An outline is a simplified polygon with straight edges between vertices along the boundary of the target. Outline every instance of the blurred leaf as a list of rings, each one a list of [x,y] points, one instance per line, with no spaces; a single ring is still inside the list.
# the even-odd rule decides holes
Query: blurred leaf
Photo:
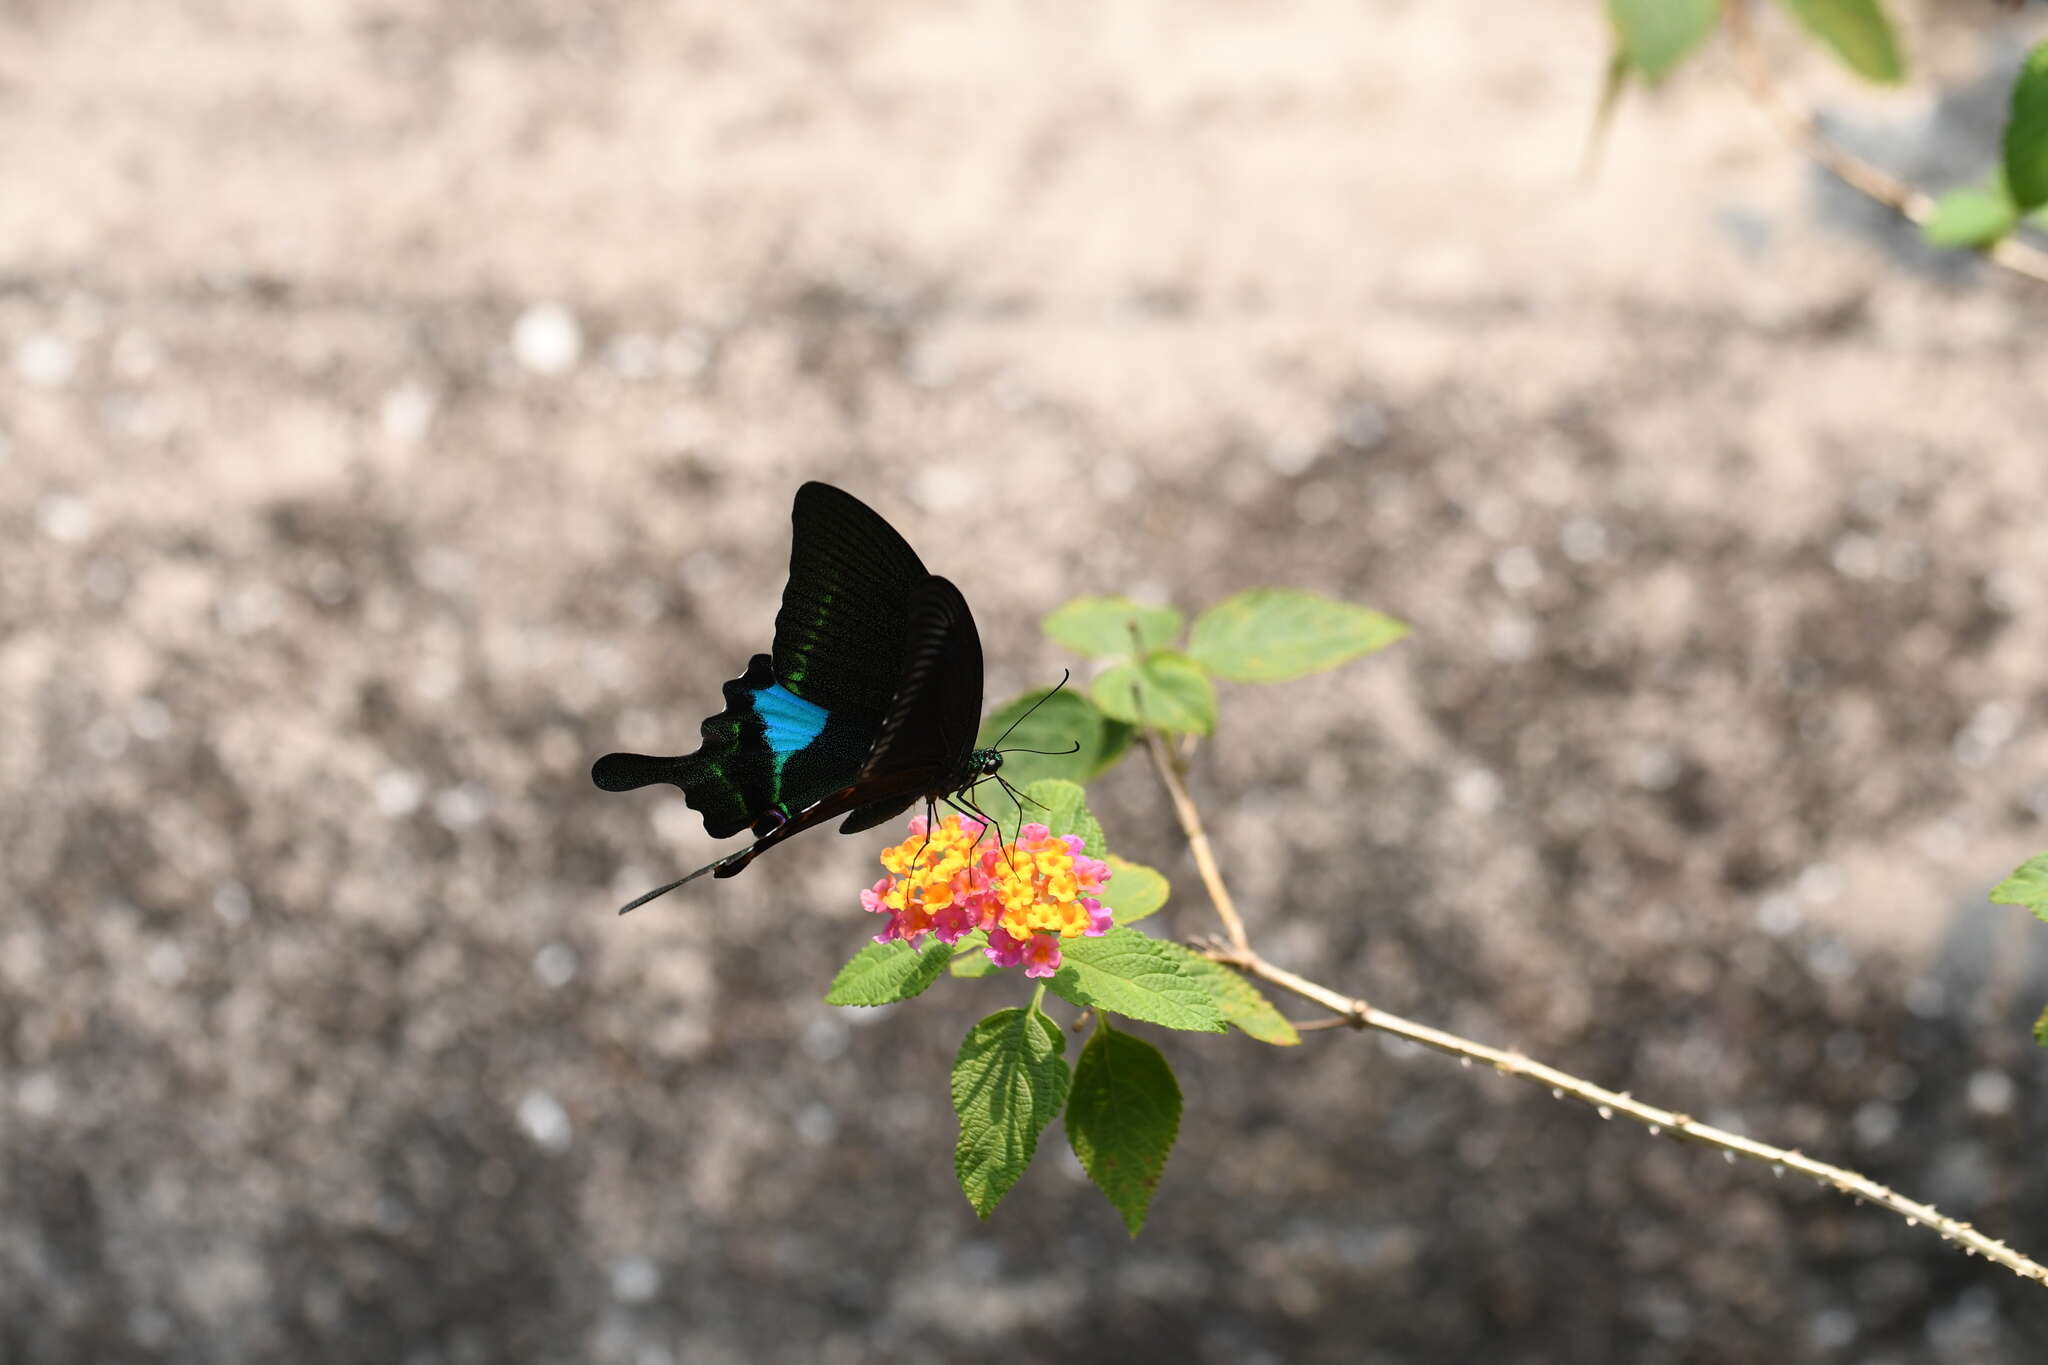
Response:
[[[1078,742],[1082,748],[1074,754],[1038,754],[1011,752],[1004,755],[1002,776],[1019,785],[1054,777],[1085,784],[1113,765],[1131,741],[1131,728],[1106,716],[1078,691],[1039,689],[1014,698],[992,711],[983,723],[977,743],[983,747],[993,746],[1004,732],[1028,711],[1032,711],[1002,743],[1012,749],[1060,750]]]
[[[1064,1106],[1070,1082],[1062,1034],[1038,1009],[1009,1008],[989,1016],[970,1028],[958,1053],[951,1076],[952,1103],[962,1125],[956,1151],[956,1179],[977,1214],[985,1220],[1030,1164],[1038,1136]]]
[[[1159,650],[1141,661],[1119,662],[1094,680],[1090,695],[1105,715],[1132,725],[1148,724],[1163,730],[1209,734],[1213,728],[1216,712],[1214,691],[1206,671],[1186,654]]]
[[[1322,671],[1395,642],[1407,634],[1407,627],[1390,616],[1317,594],[1286,588],[1257,588],[1236,595],[1202,613],[1191,632],[1189,651],[1195,660],[1219,676],[1245,682],[1276,682]]]
[[[1048,983],[1052,991],[1075,1005],[1100,1009],[1170,1028],[1221,1033],[1225,1027],[1220,1010],[1205,983],[1172,952],[1172,947],[1120,925],[1103,936],[1070,938],[1061,943],[1063,962]]]
[[[2033,210],[2048,202],[2048,41],[2033,47],[2013,87],[2010,113],[2003,144],[2005,178],[2013,201],[2020,210]]]
[[[1070,1145],[1086,1173],[1121,1215],[1130,1235],[1135,1238],[1143,1227],[1150,1203],[1176,1137],[1183,1106],[1181,1091],[1164,1055],[1148,1042],[1103,1023],[1084,1048],[1076,1067],[1064,1121]]]
[[[1948,248],[1981,248],[1991,245],[2012,231],[2018,221],[2015,206],[2000,190],[1994,188],[1969,187],[1949,191],[1938,198],[1932,215],[1922,228],[1923,239],[1931,246]]]
[[[953,949],[934,943],[920,953],[899,940],[885,944],[871,944],[865,947],[838,972],[825,997],[826,1003],[841,1006],[875,1006],[911,998],[926,990],[945,968]]]
[[[1043,619],[1042,628],[1051,639],[1079,653],[1093,657],[1119,657],[1168,645],[1179,635],[1183,621],[1182,613],[1174,607],[1142,605],[1122,596],[1083,597],[1070,601]],[[1134,645],[1132,629],[1135,624],[1142,646]]]
[[[972,979],[990,975],[1000,970],[988,959],[983,951],[987,940],[986,933],[977,929],[962,938],[952,946],[953,957],[949,961],[948,971],[955,977]]]
[[[1829,46],[1855,72],[1870,81],[1886,84],[1901,82],[1905,73],[1893,29],[1878,0],[1779,0],[1807,29]]]
[[[1100,899],[1113,910],[1116,925],[1129,925],[1158,912],[1166,903],[1170,889],[1167,879],[1153,868],[1112,855],[1107,860],[1112,872],[1106,893]]]
[[[1001,970],[979,950],[955,956],[949,964],[949,972],[955,977],[965,979],[977,979],[994,974]]]
[[[2048,853],[2031,858],[1990,892],[1992,902],[2027,908],[2038,918],[2048,921]]]
[[[2033,1036],[2038,1046],[2048,1047],[2048,1010],[2044,1010],[2043,1014],[2038,1018],[2033,1028]]]
[[[1607,11],[1617,37],[1618,51],[1627,63],[1652,83],[1660,81],[1709,35],[1719,20],[1719,0],[1607,0]]]

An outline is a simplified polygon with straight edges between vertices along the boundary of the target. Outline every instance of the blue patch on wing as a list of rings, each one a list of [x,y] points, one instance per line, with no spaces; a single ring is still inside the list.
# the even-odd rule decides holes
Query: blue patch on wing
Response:
[[[777,683],[753,693],[753,708],[763,725],[768,745],[779,755],[786,755],[805,748],[817,738],[825,728],[829,714],[826,708],[798,697]]]

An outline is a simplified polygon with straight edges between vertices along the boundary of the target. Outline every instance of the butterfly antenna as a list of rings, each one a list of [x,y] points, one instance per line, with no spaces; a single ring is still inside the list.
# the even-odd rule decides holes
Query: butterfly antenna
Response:
[[[1054,751],[1020,748],[1003,749],[998,752],[1004,753],[1020,753],[1053,756],[1071,755],[1080,751],[1081,746],[1077,740],[1069,749]]]
[[[1062,680],[1049,690],[1011,724],[996,741],[994,747],[1000,747],[1004,739],[1025,719],[1064,687],[1071,676],[1071,670],[1063,670]]]

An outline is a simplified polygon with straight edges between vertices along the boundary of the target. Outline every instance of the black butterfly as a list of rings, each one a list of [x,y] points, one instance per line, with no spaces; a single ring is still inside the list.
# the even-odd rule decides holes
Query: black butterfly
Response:
[[[611,753],[595,762],[591,778],[602,790],[623,791],[662,781],[677,785],[715,839],[751,829],[755,842],[622,907],[623,914],[707,872],[723,879],[740,873],[758,854],[802,831],[844,814],[842,834],[874,828],[916,804],[957,797],[1002,767],[999,751],[974,747],[982,700],[982,653],[967,602],[949,580],[928,573],[910,545],[871,508],[836,487],[807,481],[795,495],[790,573],[776,621],[772,653],[755,655],[742,676],[723,685],[726,709],[702,722],[703,747],[680,758]]]

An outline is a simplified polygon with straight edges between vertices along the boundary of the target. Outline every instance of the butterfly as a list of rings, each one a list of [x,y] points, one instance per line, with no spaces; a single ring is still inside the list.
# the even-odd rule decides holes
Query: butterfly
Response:
[[[1000,750],[975,747],[982,700],[982,651],[971,611],[953,582],[929,572],[905,540],[877,512],[838,488],[813,480],[795,494],[790,568],[769,653],[753,655],[743,675],[724,684],[725,709],[702,722],[703,745],[678,758],[613,752],[595,761],[591,778],[601,790],[625,791],[660,782],[676,785],[715,839],[751,830],[754,842],[622,907],[622,914],[704,875],[731,878],[768,849],[811,827],[844,815],[841,833],[867,831],[916,805],[960,798],[1003,765]]]

